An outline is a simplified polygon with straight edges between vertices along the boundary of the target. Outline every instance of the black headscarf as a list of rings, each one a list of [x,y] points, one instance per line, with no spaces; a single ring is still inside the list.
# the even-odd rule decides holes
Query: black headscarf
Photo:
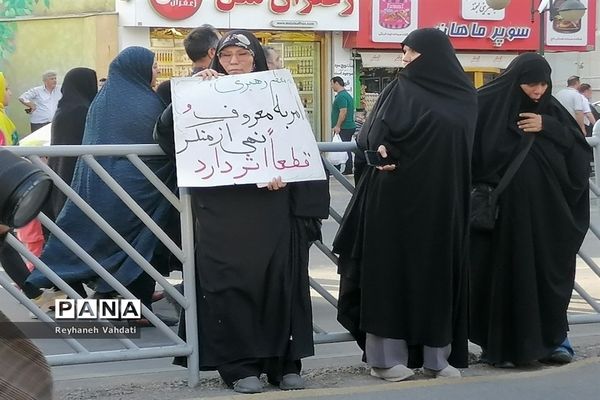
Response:
[[[268,67],[265,55],[261,45],[257,38],[250,32],[245,30],[244,30],[235,30],[228,33],[222,37],[217,46],[217,52],[212,61],[211,68],[226,75],[227,73],[221,64],[219,58],[220,52],[225,48],[231,46],[237,46],[249,50],[253,54],[254,60],[254,67],[252,72],[267,71]]]
[[[406,66],[400,73],[401,78],[409,79],[430,92],[456,98],[461,98],[466,94],[470,96],[475,92],[472,84],[467,77],[456,56],[455,51],[448,37],[440,30],[433,28],[425,28],[413,31],[405,38],[403,44],[422,54]]]
[[[518,56],[510,63],[505,71],[493,80],[479,89],[478,93],[479,113],[474,147],[473,170],[473,182],[497,183],[501,177],[505,168],[519,150],[524,134],[517,126],[520,113],[531,112],[554,118],[562,125],[577,129],[574,119],[569,117],[568,113],[552,95],[551,68],[545,58],[535,53],[526,53]],[[532,101],[521,89],[520,84],[535,83],[544,82],[548,84],[548,88],[542,97],[536,102]],[[543,123],[545,127],[552,122],[547,118]]]
[[[97,76],[95,71],[91,69],[83,67],[70,69],[66,74],[61,87],[62,96],[58,103],[55,116],[64,112],[68,112],[74,107],[78,107],[82,105],[88,107],[96,95],[98,90],[97,81]],[[80,140],[78,143],[64,143],[67,144],[80,144]]]
[[[87,113],[90,105],[97,93],[97,76],[94,70],[82,67],[78,67],[70,70],[65,76],[61,89],[63,97],[59,100],[56,112],[53,118],[51,130],[51,145],[80,145],[83,137]],[[48,164],[66,183],[70,184],[72,179],[76,161],[74,157],[50,157]],[[44,209],[45,214],[54,220],[60,211],[66,198],[61,191],[53,187]]]
[[[376,150],[378,145],[388,142],[385,138],[379,137],[384,130],[378,128],[376,124],[372,124],[370,120],[378,117],[384,120],[386,125],[394,128],[399,131],[406,130],[415,124],[414,118],[421,117],[421,111],[415,111],[424,105],[439,112],[457,116],[467,113],[475,112],[476,92],[472,83],[468,78],[458,60],[454,49],[447,36],[438,29],[430,28],[414,30],[408,35],[403,43],[421,54],[411,62],[399,73],[399,77],[383,90],[359,137],[359,147]],[[429,115],[427,120],[431,120],[437,116]],[[409,111],[412,107],[416,114]]]
[[[172,103],[171,88],[171,84],[170,80],[169,80],[161,82],[156,89],[156,93],[161,99],[165,105],[168,105]]]

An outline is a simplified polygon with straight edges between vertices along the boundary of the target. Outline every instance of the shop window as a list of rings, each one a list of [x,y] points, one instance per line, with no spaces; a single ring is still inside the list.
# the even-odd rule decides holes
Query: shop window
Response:
[[[471,67],[466,67],[465,72],[476,88],[478,88],[489,82],[499,75],[502,70],[498,68],[491,68],[483,67],[479,68]]]

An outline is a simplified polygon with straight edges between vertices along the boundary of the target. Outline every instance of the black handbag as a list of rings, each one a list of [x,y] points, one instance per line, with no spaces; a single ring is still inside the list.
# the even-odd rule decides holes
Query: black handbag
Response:
[[[497,186],[495,186],[485,183],[474,183],[471,193],[470,218],[470,225],[473,230],[488,231],[493,230],[499,213],[498,200],[499,196],[508,185],[516,172],[522,163],[532,145],[535,135],[531,134],[526,136],[527,140],[525,146],[513,160],[507,169]]]

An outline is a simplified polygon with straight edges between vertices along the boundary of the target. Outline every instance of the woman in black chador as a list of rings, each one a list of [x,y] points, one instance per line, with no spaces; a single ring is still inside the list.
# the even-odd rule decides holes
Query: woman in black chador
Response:
[[[308,252],[310,243],[320,235],[320,218],[327,218],[329,209],[328,181],[301,182],[285,185],[280,178],[270,182],[267,188],[260,188],[255,185],[241,185],[191,189],[192,205],[196,221],[196,268],[201,370],[217,369],[223,380],[239,393],[257,393],[263,390],[259,376],[266,371],[269,382],[285,390],[304,388],[304,382],[300,375],[302,358],[313,355],[312,317],[308,273]],[[237,74],[268,70],[265,56],[258,40],[249,32],[240,30],[228,33],[220,40],[212,67],[196,75],[208,79],[223,74]],[[155,136],[163,149],[173,155],[172,113],[168,108],[160,118],[155,129]],[[185,359],[177,359],[176,363],[181,364]]]
[[[471,268],[470,339],[483,348],[485,361],[497,365],[521,364],[545,358],[558,362],[570,362],[571,354],[559,346],[566,340],[568,327],[566,312],[574,285],[576,254],[583,240],[589,224],[588,180],[590,171],[591,152],[575,121],[552,95],[550,67],[544,58],[529,52],[517,57],[502,74],[479,90],[479,115],[474,145],[472,166],[474,183],[497,184],[514,157],[524,147],[526,135],[535,135],[529,152],[507,187],[499,197],[499,214],[493,231],[471,231]]]
[[[358,184],[334,244],[334,251],[340,255],[339,268],[341,279],[338,319],[356,337],[374,376],[393,381],[403,380],[413,375],[412,367],[422,366],[428,376],[461,377],[456,367],[467,367],[466,271],[468,248],[468,216],[470,185],[470,158],[477,113],[475,90],[465,74],[446,35],[435,29],[420,29],[409,34],[403,44],[405,66],[398,78],[385,88],[359,136],[359,147],[377,151],[390,162],[386,167],[368,167]]]
[[[58,103],[57,109],[52,122],[51,135],[51,145],[81,145],[84,132],[87,113],[90,106],[97,93],[97,76],[94,70],[82,67],[78,67],[71,70],[66,74],[61,88],[62,96]],[[49,157],[48,164],[67,184],[71,184],[77,157]],[[66,196],[57,188],[53,186],[45,206],[43,210],[48,217],[55,221],[66,200]]]

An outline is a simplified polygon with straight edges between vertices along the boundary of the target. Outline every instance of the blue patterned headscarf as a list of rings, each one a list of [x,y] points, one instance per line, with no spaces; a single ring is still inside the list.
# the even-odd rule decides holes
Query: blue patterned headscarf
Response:
[[[156,119],[165,107],[163,103],[150,86],[152,79],[152,68],[154,61],[154,53],[145,48],[134,46],[125,49],[111,62],[106,83],[91,105],[87,120],[83,144],[131,144],[154,143],[152,136],[153,128]],[[133,114],[136,118],[132,119]]]

